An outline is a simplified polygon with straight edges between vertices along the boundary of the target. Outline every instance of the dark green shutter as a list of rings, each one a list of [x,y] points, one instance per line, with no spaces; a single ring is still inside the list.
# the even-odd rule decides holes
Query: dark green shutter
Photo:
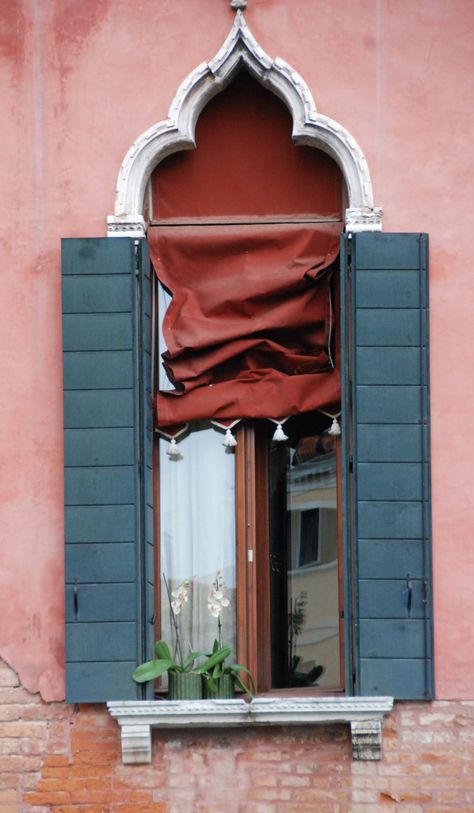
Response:
[[[66,239],[62,243],[65,470],[66,604],[66,695],[69,702],[94,702],[116,699],[133,699],[141,694],[130,676],[137,663],[146,658],[147,640],[152,630],[147,621],[152,614],[152,467],[150,269],[146,242],[126,238]]]
[[[346,345],[349,349],[345,365],[350,380],[345,389],[346,409],[347,508],[346,529],[350,537],[349,566],[352,570],[354,638],[353,663],[356,693],[364,695],[390,695],[402,699],[427,699],[433,696],[431,600],[429,438],[428,421],[428,312],[427,289],[427,236],[420,234],[361,233],[354,235],[350,243],[346,285]]]

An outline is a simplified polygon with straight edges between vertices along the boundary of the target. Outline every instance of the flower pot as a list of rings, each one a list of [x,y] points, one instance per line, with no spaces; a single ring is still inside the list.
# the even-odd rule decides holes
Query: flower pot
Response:
[[[206,678],[203,678],[203,697],[211,699],[232,699],[234,696],[234,679],[232,675],[224,674],[214,682],[215,688],[211,686]]]
[[[179,700],[202,699],[203,696],[201,675],[191,672],[185,672],[183,673],[171,671],[168,674],[168,698],[171,700]]]

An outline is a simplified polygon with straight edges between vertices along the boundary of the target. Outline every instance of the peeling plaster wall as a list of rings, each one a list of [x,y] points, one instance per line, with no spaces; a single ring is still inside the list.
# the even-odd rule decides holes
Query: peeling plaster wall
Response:
[[[5,213],[0,226],[0,340],[1,344],[0,575],[0,653],[18,673],[24,686],[50,700],[63,698],[63,522],[61,358],[59,249],[61,236],[103,236],[106,215],[113,211],[115,180],[124,154],[137,135],[165,116],[178,84],[199,63],[214,56],[233,22],[228,0],[55,0],[12,0],[0,7],[0,96],[2,131],[0,178]],[[365,151],[373,181],[376,205],[384,206],[384,230],[429,231],[431,242],[431,293],[433,510],[437,692],[440,698],[473,698],[471,624],[474,613],[474,550],[470,538],[474,524],[472,489],[473,322],[471,313],[474,290],[468,226],[474,171],[470,150],[473,129],[474,7],[471,0],[357,0],[349,6],[342,0],[249,0],[246,18],[256,38],[271,56],[281,56],[302,74],[313,93],[318,109],[345,125]]]

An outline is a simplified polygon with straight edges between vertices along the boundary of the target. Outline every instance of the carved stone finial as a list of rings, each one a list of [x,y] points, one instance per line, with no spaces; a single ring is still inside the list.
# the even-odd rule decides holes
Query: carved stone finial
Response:
[[[236,11],[238,10],[242,10],[242,11],[246,10],[247,6],[247,0],[231,0],[231,8]]]

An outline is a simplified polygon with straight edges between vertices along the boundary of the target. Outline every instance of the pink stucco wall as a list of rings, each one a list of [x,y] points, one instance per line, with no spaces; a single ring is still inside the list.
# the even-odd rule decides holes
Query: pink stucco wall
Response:
[[[0,97],[2,129],[0,176],[4,213],[0,225],[0,416],[1,447],[0,466],[0,654],[18,671],[24,686],[50,700],[63,697],[63,608],[62,425],[59,243],[61,236],[103,236],[106,215],[113,211],[115,180],[124,154],[137,135],[165,115],[179,82],[198,64],[216,54],[233,20],[227,0],[11,0],[0,7]],[[270,55],[283,57],[305,77],[320,111],[343,123],[364,149],[372,176],[376,205],[383,205],[385,230],[429,231],[431,240],[432,434],[436,673],[438,698],[474,698],[472,627],[474,612],[474,501],[472,495],[474,360],[473,282],[469,220],[474,171],[470,151],[473,127],[474,6],[470,0],[353,0],[249,0],[246,18],[256,38]]]

